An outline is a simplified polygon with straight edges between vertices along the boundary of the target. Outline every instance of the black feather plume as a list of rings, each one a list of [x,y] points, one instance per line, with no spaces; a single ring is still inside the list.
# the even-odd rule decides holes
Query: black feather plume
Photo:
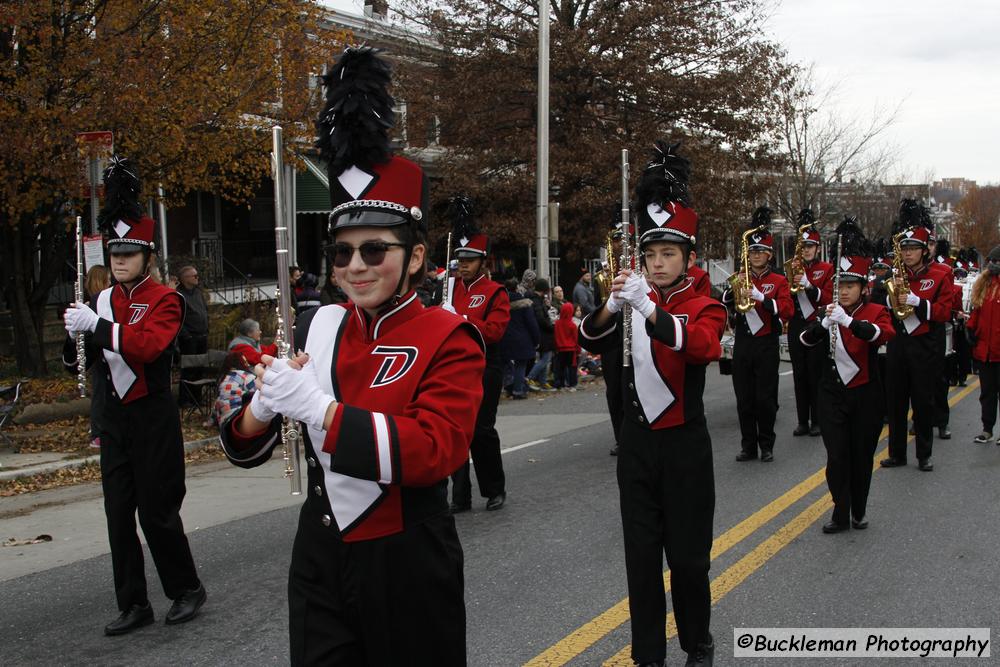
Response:
[[[865,236],[856,217],[852,216],[845,216],[844,220],[838,225],[836,231],[839,237],[838,243],[841,248],[841,256],[861,256],[870,257],[872,253],[872,244]]]
[[[105,203],[98,216],[98,225],[102,231],[108,232],[118,220],[139,220],[145,212],[139,201],[139,195],[141,191],[141,183],[137,171],[128,159],[116,155],[111,157],[103,175],[105,191]]]
[[[889,253],[888,243],[883,237],[873,243],[873,257],[878,258],[886,258]]]
[[[915,227],[922,226],[932,231],[934,227],[928,208],[915,199],[905,198],[901,200],[898,217],[893,228],[893,233],[896,234]]]
[[[463,238],[470,238],[479,232],[474,216],[474,210],[472,200],[464,194],[460,194],[452,197],[448,201],[448,216],[451,221],[453,236],[453,243]]]
[[[800,228],[805,225],[810,225],[815,224],[816,218],[811,208],[802,208],[797,217],[797,224]]]
[[[937,255],[946,259],[950,257],[951,247],[950,240],[943,238],[937,240],[935,251]]]
[[[678,154],[680,143],[669,144],[661,140],[656,140],[650,161],[641,174],[636,189],[637,200],[643,207],[651,203],[663,205],[669,202],[678,202],[687,207],[691,206],[691,197],[688,183],[691,170],[690,160]]]
[[[367,46],[347,48],[333,67],[322,79],[326,89],[326,103],[318,118],[317,125],[318,136],[317,145],[322,159],[328,161],[331,180],[353,165],[363,169],[388,161],[391,155],[389,132],[394,123],[393,100],[388,90],[391,80],[391,67],[380,55],[381,51]]]
[[[765,206],[760,206],[753,213],[749,228],[754,228],[763,225],[769,229],[771,222],[772,210]]]

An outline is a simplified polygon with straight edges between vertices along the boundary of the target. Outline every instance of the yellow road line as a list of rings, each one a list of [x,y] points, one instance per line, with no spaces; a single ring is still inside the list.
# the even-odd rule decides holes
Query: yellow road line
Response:
[[[628,620],[629,616],[628,601],[627,597],[575,630],[559,641],[526,663],[526,667],[559,667],[566,664]],[[713,561],[825,482],[825,466],[730,529],[714,540],[711,557]],[[952,406],[978,387],[978,379],[948,401]],[[672,612],[668,618],[668,638],[676,633]],[[670,591],[669,570],[664,573],[665,593]],[[888,428],[884,427],[879,437],[879,442],[887,437]],[[626,646],[624,650],[626,655],[631,646]]]
[[[724,596],[762,566],[782,549],[833,507],[832,497],[828,493],[790,521],[711,582],[713,606]],[[603,667],[628,667],[633,664],[630,655],[631,645],[626,645],[623,649],[603,663]],[[979,386],[977,381],[958,392],[949,401],[949,406],[953,406]],[[674,612],[670,612],[667,617],[666,634],[668,640],[677,634]],[[883,456],[876,456],[872,470],[878,470]],[[882,437],[888,432],[884,427]],[[880,453],[887,454],[887,448]],[[914,439],[910,437],[908,442]]]

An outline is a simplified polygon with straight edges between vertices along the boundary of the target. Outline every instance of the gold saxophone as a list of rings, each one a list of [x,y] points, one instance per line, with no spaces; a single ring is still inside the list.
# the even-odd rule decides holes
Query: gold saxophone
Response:
[[[906,278],[906,269],[902,258],[900,241],[906,232],[902,232],[893,236],[892,240],[894,253],[891,279],[886,281],[886,286],[889,307],[895,317],[900,320],[904,320],[913,314],[913,307],[905,302],[910,291],[908,282]]]
[[[805,267],[805,263],[803,255],[804,246],[803,239],[803,234],[813,223],[808,223],[799,227],[793,257],[784,262],[784,269],[789,285],[789,291],[793,294],[797,294],[802,288],[798,278],[804,273]]]
[[[618,259],[614,252],[613,241],[614,229],[608,233],[606,240],[607,267],[597,274],[596,278],[601,288],[604,300],[610,296],[611,286],[612,282],[618,273]]]
[[[752,297],[753,286],[750,278],[748,257],[749,249],[749,237],[756,233],[765,229],[766,225],[761,225],[743,232],[741,240],[741,263],[740,270],[733,274],[728,278],[733,294],[733,301],[735,309],[741,313],[747,313],[755,307],[755,303]],[[742,274],[744,279],[739,279]]]

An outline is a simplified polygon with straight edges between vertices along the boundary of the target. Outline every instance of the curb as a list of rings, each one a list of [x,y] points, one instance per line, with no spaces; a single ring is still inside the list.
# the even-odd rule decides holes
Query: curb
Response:
[[[66,459],[28,467],[5,470],[0,469],[0,481],[5,481],[42,474],[46,474],[69,468],[78,467],[91,463],[99,462],[101,456],[99,454],[75,459]],[[218,442],[218,437],[210,437],[184,443],[184,452],[189,452],[204,448],[207,445]]]

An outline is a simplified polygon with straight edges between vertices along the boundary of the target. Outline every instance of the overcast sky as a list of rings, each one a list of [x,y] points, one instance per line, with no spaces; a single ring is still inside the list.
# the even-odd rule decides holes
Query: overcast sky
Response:
[[[784,45],[793,61],[814,65],[816,76],[825,84],[836,84],[840,94],[836,102],[844,116],[863,120],[870,119],[875,108],[891,109],[903,103],[897,122],[887,132],[887,140],[899,149],[899,160],[890,180],[922,180],[926,178],[959,177],[1000,184],[1000,0],[781,0],[768,26],[774,40]],[[330,7],[361,14],[363,0],[324,0]]]

